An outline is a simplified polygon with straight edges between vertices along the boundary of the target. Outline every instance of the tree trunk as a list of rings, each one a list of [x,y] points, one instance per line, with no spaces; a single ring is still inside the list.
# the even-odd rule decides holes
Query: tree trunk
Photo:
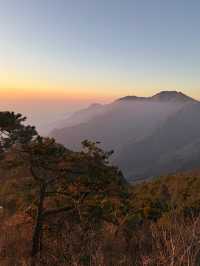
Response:
[[[35,264],[35,260],[37,255],[41,249],[41,239],[43,227],[43,208],[45,196],[46,188],[45,184],[42,184],[40,189],[39,202],[37,212],[36,222],[35,227],[33,232],[32,243],[31,258],[32,256],[32,266],[36,265]]]

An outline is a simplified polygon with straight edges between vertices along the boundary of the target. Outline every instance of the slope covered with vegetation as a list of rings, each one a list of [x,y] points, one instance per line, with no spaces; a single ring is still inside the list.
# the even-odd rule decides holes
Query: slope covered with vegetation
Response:
[[[25,118],[18,114],[4,112],[0,114],[0,152],[1,156],[0,165],[0,213],[1,217],[0,256],[0,265],[97,265],[153,265],[200,265],[200,250],[199,246],[200,236],[200,172],[196,171],[156,178],[144,183],[135,184],[128,184],[119,169],[109,164],[109,158],[112,152],[105,152],[98,147],[98,143],[83,141],[83,149],[79,152],[74,152],[57,143],[53,139],[40,137],[34,127],[24,125]]]

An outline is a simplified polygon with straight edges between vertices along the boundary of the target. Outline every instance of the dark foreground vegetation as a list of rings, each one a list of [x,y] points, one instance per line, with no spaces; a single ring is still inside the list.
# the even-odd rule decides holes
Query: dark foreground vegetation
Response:
[[[1,219],[0,250],[0,265],[16,266],[20,265],[67,265],[80,266],[90,265],[94,266],[147,265],[151,266],[164,265],[169,266],[200,265],[200,172],[196,171],[156,179],[136,185],[128,184],[119,170],[109,164],[109,157],[113,152],[105,152],[98,147],[98,143],[84,141],[82,152],[73,152],[58,144],[52,139],[40,137],[37,133],[35,128],[24,124],[25,119],[20,115],[8,112],[0,112],[0,215]]]

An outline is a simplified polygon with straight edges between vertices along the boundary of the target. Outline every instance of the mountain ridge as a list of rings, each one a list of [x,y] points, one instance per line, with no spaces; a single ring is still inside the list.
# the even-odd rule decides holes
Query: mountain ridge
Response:
[[[194,102],[198,101],[194,99],[179,91],[160,91],[160,92],[152,96],[148,97],[129,96],[125,96],[116,100],[117,101],[159,101],[180,101],[196,101]]]
[[[79,120],[78,124],[71,126],[65,125],[61,128],[54,131],[52,135],[59,142],[63,144],[70,149],[79,150],[84,139],[101,142],[102,148],[109,150],[113,149],[115,152],[112,162],[120,166],[126,177],[133,179],[138,178],[138,175],[146,178],[154,174],[167,174],[179,168],[177,164],[174,167],[172,158],[176,161],[180,156],[181,151],[184,151],[185,157],[181,159],[182,168],[190,170],[189,165],[193,165],[198,160],[191,152],[191,147],[195,146],[194,141],[197,141],[198,132],[200,136],[200,129],[198,126],[198,117],[200,117],[200,102],[180,92],[174,91],[162,91],[150,97],[145,97],[127,96],[100,107],[100,112],[92,112],[87,120]],[[176,150],[176,143],[180,143],[179,150]],[[187,142],[181,141],[185,139],[185,133],[188,137]],[[190,128],[194,132],[190,133]],[[197,129],[197,135],[194,133]],[[179,130],[178,125],[180,126],[181,130]],[[172,141],[170,144],[170,137]],[[79,114],[82,114],[80,110]]]

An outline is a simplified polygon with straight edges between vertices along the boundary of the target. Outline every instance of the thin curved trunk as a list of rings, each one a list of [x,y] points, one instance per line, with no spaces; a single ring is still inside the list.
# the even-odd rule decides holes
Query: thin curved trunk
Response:
[[[33,232],[32,245],[31,256],[33,260],[32,265],[33,266],[36,264],[34,262],[36,257],[41,249],[41,241],[43,226],[43,219],[44,203],[46,188],[45,184],[44,183],[41,187],[40,191],[38,208],[37,210],[37,214],[35,227]]]

